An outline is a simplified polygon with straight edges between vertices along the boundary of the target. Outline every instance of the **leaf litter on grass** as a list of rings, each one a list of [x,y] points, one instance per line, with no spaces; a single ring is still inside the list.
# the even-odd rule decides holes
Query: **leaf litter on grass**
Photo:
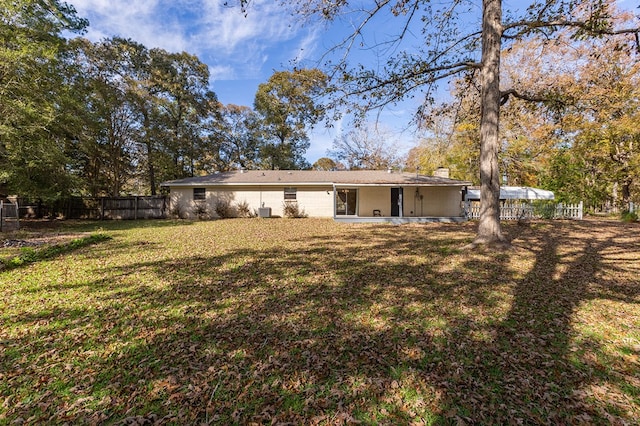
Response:
[[[111,239],[0,273],[0,290],[7,296],[0,304],[2,353],[0,357],[0,423],[109,423],[244,424],[285,423],[302,424],[567,423],[634,424],[640,413],[638,356],[640,239],[637,225],[602,221],[541,222],[525,227],[506,224],[514,249],[504,252],[459,250],[474,237],[474,224],[433,224],[404,226],[339,224],[329,220],[252,220],[161,223],[100,223]]]

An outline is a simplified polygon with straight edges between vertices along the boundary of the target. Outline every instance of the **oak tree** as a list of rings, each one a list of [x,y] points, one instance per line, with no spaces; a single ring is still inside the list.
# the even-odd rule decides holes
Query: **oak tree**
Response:
[[[304,155],[309,146],[307,130],[323,117],[324,111],[320,98],[326,88],[327,76],[318,69],[296,69],[291,72],[287,71],[275,72],[266,83],[259,85],[255,98],[254,105],[255,111],[261,116],[264,132],[264,142],[260,152],[264,168],[277,169],[303,169],[308,167]]]
[[[237,169],[258,169],[260,162],[260,151],[263,141],[263,133],[258,114],[249,107],[230,104],[220,107],[220,119],[214,123],[209,139],[209,149],[211,171],[227,171]]]
[[[0,0],[0,186],[5,186],[12,192],[31,197],[54,198],[72,190],[73,182],[66,169],[65,137],[62,127],[57,125],[60,114],[59,106],[65,102],[62,98],[66,95],[59,63],[60,55],[65,51],[65,41],[62,35],[63,31],[82,32],[88,22],[78,17],[73,7],[57,0]]]
[[[314,170],[323,171],[327,171],[336,170],[340,168],[344,168],[343,164],[337,163],[332,159],[328,157],[320,157],[317,161],[313,163],[312,168]]]

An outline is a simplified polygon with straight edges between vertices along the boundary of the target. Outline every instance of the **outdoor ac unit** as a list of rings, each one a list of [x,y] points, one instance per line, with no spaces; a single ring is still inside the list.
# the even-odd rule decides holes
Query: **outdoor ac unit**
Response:
[[[271,217],[271,208],[269,207],[262,207],[258,208],[258,213],[260,218],[267,218]]]

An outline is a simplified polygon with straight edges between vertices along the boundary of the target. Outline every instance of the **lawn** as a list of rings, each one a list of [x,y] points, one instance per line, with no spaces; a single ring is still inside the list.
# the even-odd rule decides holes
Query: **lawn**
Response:
[[[606,221],[559,221],[504,225],[514,245],[509,251],[460,250],[474,238],[474,224],[352,225],[313,219],[231,219],[205,222],[145,221],[70,223],[52,230],[23,231],[0,237],[13,239],[0,247],[0,424],[395,424],[638,424],[640,411],[640,225]]]

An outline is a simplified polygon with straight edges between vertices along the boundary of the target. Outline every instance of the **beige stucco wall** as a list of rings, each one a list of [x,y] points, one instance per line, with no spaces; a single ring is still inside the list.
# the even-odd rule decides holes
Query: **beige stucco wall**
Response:
[[[271,208],[271,214],[275,216],[283,216],[284,198],[284,187],[244,187],[240,189],[232,187],[222,187],[206,188],[206,200],[197,202],[193,201],[193,188],[171,188],[170,197],[170,210],[174,213],[178,210],[183,218],[194,218],[197,204],[204,205],[212,217],[216,217],[215,207],[218,200],[228,201],[232,207],[244,202],[248,204],[251,210],[255,211],[262,206]],[[297,204],[309,217],[333,217],[333,188],[329,186],[297,188]]]
[[[391,189],[388,187],[363,187],[358,189],[358,215],[362,217],[369,217],[373,216],[373,210],[376,209],[381,211],[381,217],[390,216],[391,212]]]
[[[461,215],[461,188],[451,187],[422,187],[418,188],[414,187],[403,187],[403,217],[453,217]],[[359,187],[358,215],[362,217],[372,217],[374,209],[380,210],[383,217],[391,216],[391,187],[386,187]]]
[[[404,210],[406,216],[443,217],[453,217],[462,215],[461,203],[462,195],[460,187],[426,187],[419,188],[418,197],[415,197],[416,192],[414,188],[406,188],[404,191]],[[415,211],[412,216],[409,211]],[[422,200],[419,197],[421,194]]]

